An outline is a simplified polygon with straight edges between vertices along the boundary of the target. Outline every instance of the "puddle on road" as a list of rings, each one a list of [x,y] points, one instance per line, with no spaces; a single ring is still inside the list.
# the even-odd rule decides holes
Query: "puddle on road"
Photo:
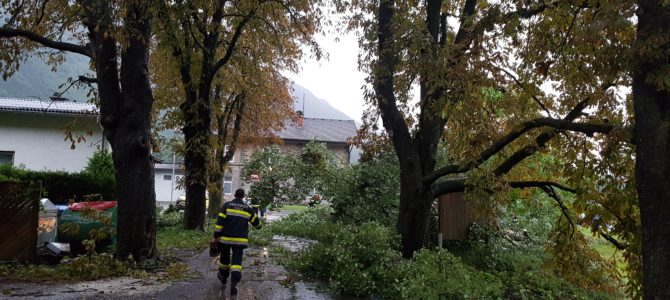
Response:
[[[294,253],[303,250],[312,244],[316,243],[317,241],[301,238],[290,236],[286,236],[274,235],[272,241],[272,243],[283,247],[287,250]]]

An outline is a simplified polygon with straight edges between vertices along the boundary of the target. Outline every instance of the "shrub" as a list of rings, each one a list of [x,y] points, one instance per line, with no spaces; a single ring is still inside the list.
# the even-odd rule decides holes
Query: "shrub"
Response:
[[[54,204],[65,204],[71,199],[76,201],[83,200],[85,195],[98,194],[102,195],[102,198],[106,200],[115,200],[115,187],[114,182],[102,181],[83,173],[71,173],[60,171],[32,171],[20,169],[5,165],[0,165],[0,178],[22,181],[41,181],[43,189],[46,192],[44,196],[48,197]]]
[[[393,272],[389,272],[401,259],[400,254],[397,250],[397,236],[394,231],[375,222],[371,222],[356,226],[340,224],[340,226],[331,228],[331,238],[312,245],[297,259],[293,261],[295,268],[309,275],[328,278],[331,289],[338,293],[345,295],[363,296],[383,293],[389,287],[389,283],[394,281]]]
[[[271,228],[264,227],[259,230],[255,230],[253,229],[249,231],[249,240],[250,246],[256,247],[259,246],[269,246],[273,238],[274,234]]]
[[[332,239],[332,228],[335,225],[331,221],[332,208],[325,206],[318,206],[316,207],[311,207],[299,212],[290,215],[270,224],[268,229],[272,231],[275,234],[300,237],[322,241],[327,241]]]
[[[399,166],[395,156],[386,155],[352,167],[339,169],[339,174],[328,183],[324,192],[331,200],[335,218],[340,221],[353,224],[371,221],[376,221],[387,226],[392,226],[396,223],[399,203],[400,182],[399,177]]]
[[[556,275],[553,268],[547,268],[547,262],[551,260],[551,255],[544,250],[542,243],[528,242],[517,242],[513,243],[506,239],[503,234],[491,227],[476,224],[470,228],[468,240],[458,243],[454,243],[448,246],[456,256],[460,257],[463,263],[476,269],[494,276],[503,284],[502,290],[505,299],[603,299],[616,298],[617,295],[612,295],[590,289],[585,289],[561,277]],[[567,260],[566,264],[572,264],[575,260]]]
[[[115,170],[111,153],[107,151],[99,150],[94,153],[87,163],[86,167],[82,172],[82,174],[86,175],[95,180],[100,182],[104,182],[112,185],[113,187],[115,184]]]
[[[158,209],[156,214],[157,218],[156,224],[158,229],[162,228],[179,226],[182,225],[183,220],[183,216],[180,212],[176,211],[169,211],[171,212],[165,211],[162,212]]]
[[[556,276],[544,270],[531,270],[523,272],[512,272],[498,274],[504,284],[505,299],[609,299],[620,298],[620,295],[612,295],[596,291],[585,290],[581,289],[565,280]]]
[[[415,255],[414,259],[403,266],[402,274],[405,279],[399,283],[397,298],[404,299],[496,299],[502,297],[503,285],[501,280],[490,274],[466,265],[457,257],[445,250],[424,250]]]

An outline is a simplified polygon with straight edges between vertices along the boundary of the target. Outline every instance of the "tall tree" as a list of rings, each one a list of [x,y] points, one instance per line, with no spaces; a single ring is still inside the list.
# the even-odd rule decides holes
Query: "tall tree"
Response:
[[[320,12],[315,6],[316,2],[305,0],[296,1],[242,0],[205,0],[181,2],[166,3],[159,9],[166,35],[160,36],[162,43],[170,49],[176,63],[175,67],[180,77],[184,100],[180,107],[182,116],[185,141],[185,168],[186,204],[184,226],[188,229],[203,229],[205,216],[205,197],[210,149],[210,131],[212,120],[212,100],[214,92],[213,85],[219,72],[226,72],[225,68],[230,64],[231,60],[242,47],[242,40],[247,39],[246,47],[264,51],[268,58],[273,58],[294,66],[295,60],[302,53],[297,43],[304,43],[316,48],[312,37],[318,25]],[[235,150],[234,144],[228,149]]]
[[[215,104],[219,103],[214,108],[215,122],[214,129],[216,135],[212,153],[214,158],[211,162],[209,181],[209,202],[208,213],[210,217],[215,217],[223,201],[223,181],[228,165],[239,145],[249,148],[258,145],[264,145],[273,140],[274,133],[283,128],[285,120],[293,114],[293,100],[288,90],[287,81],[278,71],[268,68],[266,64],[260,64],[256,60],[255,67],[247,71],[248,65],[239,65],[237,69],[242,69],[245,73],[228,72],[224,75],[229,76],[237,75],[237,77],[226,81],[233,87],[225,92],[230,97],[221,97],[219,88],[223,85],[218,85],[215,94]],[[255,60],[253,55],[245,54],[246,59]],[[241,160],[246,159],[240,155]]]
[[[19,70],[20,63],[34,55],[46,59],[55,66],[63,62],[63,52],[70,52],[89,57],[95,73],[95,78],[82,77],[78,80],[96,82],[99,96],[100,120],[105,138],[110,142],[116,174],[118,209],[117,236],[117,256],[124,259],[130,256],[139,261],[155,256],[155,197],[153,168],[151,158],[152,142],[150,134],[151,126],[151,108],[153,100],[149,77],[148,63],[151,32],[152,11],[146,1],[110,1],[83,0],[79,1],[3,1],[0,5],[0,18],[4,23],[0,28],[0,57],[5,77]]]
[[[643,292],[645,299],[670,299],[670,219],[666,214],[670,209],[670,163],[668,157],[670,150],[670,6],[667,1],[647,0],[640,0],[637,12],[638,22],[634,64],[632,73],[633,81],[633,97],[635,117],[636,176],[642,226]]]
[[[548,151],[571,163],[584,159],[597,161],[587,149],[610,143],[608,137],[589,138],[597,133],[608,133],[626,126],[626,118],[610,107],[622,102],[613,91],[626,83],[625,68],[617,60],[622,59],[632,22],[624,16],[615,17],[622,11],[630,11],[630,1],[615,3],[592,8],[589,1],[524,2],[510,1],[442,1],[438,0],[399,2],[391,0],[359,4],[359,10],[373,13],[374,21],[361,14],[351,20],[366,31],[362,45],[367,54],[361,65],[370,71],[369,83],[374,95],[369,102],[375,106],[368,114],[367,127],[374,131],[378,114],[400,160],[401,197],[397,227],[402,238],[403,256],[409,257],[428,242],[429,211],[435,197],[448,193],[468,190],[473,196],[489,199],[491,193],[509,188],[541,188],[551,194],[555,188],[577,191],[559,184],[571,174],[569,169],[558,170],[551,176],[542,176],[519,163],[533,161],[533,154]],[[438,167],[436,155],[440,141],[446,146],[447,162]],[[412,104],[410,92],[415,84],[419,89],[418,104]],[[543,91],[540,86],[551,83],[560,95]],[[589,147],[569,148],[573,139]],[[567,180],[581,188],[586,185],[570,176]],[[602,26],[612,20],[617,21],[604,31]],[[611,142],[619,148],[626,139]],[[598,49],[590,47],[594,42],[603,46]],[[473,193],[479,189],[483,194]]]

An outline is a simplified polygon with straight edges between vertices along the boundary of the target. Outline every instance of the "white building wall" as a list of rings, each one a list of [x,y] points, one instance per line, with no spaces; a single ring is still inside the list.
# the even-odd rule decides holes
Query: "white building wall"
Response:
[[[98,124],[95,116],[58,115],[48,113],[24,112],[0,112],[0,151],[14,151],[14,166],[22,165],[28,170],[46,170],[75,172],[82,171],[91,155],[102,146],[102,130]],[[76,124],[72,135],[75,140],[81,135],[85,140],[75,144],[75,149],[71,149],[71,142],[66,140],[65,128],[70,124]]]
[[[184,174],[180,170],[176,169],[174,178],[172,175],[172,169],[155,168],[155,184],[156,198],[157,204],[165,209],[171,204],[175,203],[179,196],[185,194],[185,190],[183,188],[179,188],[178,182]],[[166,177],[172,177],[169,179]]]
[[[43,170],[77,172],[82,171],[92,154],[102,147],[102,130],[98,124],[95,116],[86,116],[64,115],[27,112],[0,112],[0,151],[7,151],[14,152],[13,166],[22,166],[30,170]],[[175,203],[179,196],[184,194],[185,190],[179,187],[178,181],[183,175],[183,171],[176,167],[174,178],[166,180],[165,175],[172,176],[171,164],[161,164],[155,168],[155,186],[157,205],[167,208],[169,204]],[[76,125],[72,134],[74,139],[81,135],[86,140],[75,144],[75,149],[71,149],[71,142],[66,140],[65,127],[76,119]],[[105,147],[110,151],[108,143]]]

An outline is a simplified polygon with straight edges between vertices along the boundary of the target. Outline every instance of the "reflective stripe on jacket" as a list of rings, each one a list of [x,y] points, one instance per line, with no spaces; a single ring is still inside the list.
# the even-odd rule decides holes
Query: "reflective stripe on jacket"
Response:
[[[261,225],[260,221],[252,208],[247,205],[240,199],[234,199],[234,200],[224,203],[217,217],[215,228],[214,237],[218,239],[220,243],[237,246],[242,246],[246,247],[248,243],[248,238],[249,224],[260,230]]]

